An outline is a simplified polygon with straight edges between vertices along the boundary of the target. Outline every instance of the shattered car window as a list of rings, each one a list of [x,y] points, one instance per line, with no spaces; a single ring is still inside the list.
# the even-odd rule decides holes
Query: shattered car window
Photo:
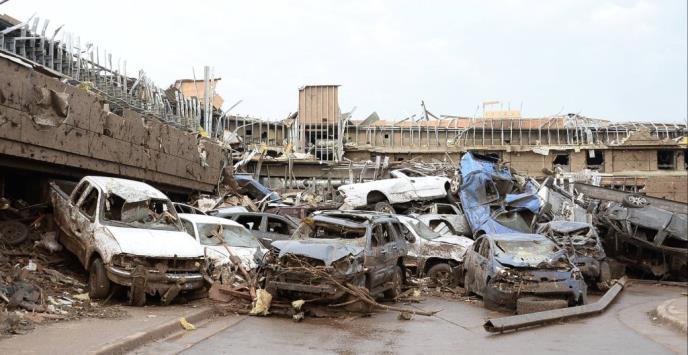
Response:
[[[295,233],[296,238],[301,239],[306,239],[310,238],[319,239],[356,239],[363,238],[366,236],[367,228],[354,228],[328,223],[318,223],[316,224],[302,223]]]
[[[260,243],[244,228],[236,226],[216,224],[200,223],[197,226],[201,244],[212,246],[222,245],[222,241],[220,237],[224,240],[227,245],[233,247],[237,247],[256,248],[260,247]]]
[[[103,218],[104,222],[112,222],[116,224],[122,224],[129,227],[159,229],[184,231],[170,201],[158,199],[150,199],[132,202],[128,202],[121,197],[115,194],[110,194],[105,198]]]
[[[442,236],[436,232],[431,229],[426,225],[418,220],[407,219],[404,224],[406,227],[410,228],[419,236],[423,238],[428,240],[432,240]]]
[[[531,231],[531,227],[529,223],[525,218],[524,214],[528,214],[532,215],[532,213],[527,213],[530,211],[524,210],[520,210],[516,211],[505,211],[498,214],[493,218],[502,225],[507,227],[515,231],[524,233],[528,233]]]

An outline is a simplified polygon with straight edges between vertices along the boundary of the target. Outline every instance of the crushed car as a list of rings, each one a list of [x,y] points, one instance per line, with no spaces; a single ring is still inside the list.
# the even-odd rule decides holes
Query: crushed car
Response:
[[[537,233],[546,236],[567,252],[570,257],[572,262],[580,269],[586,281],[595,286],[598,290],[605,291],[611,286],[611,273],[610,266],[603,247],[596,229],[592,224],[580,222],[561,220],[556,220],[551,222],[543,223],[538,225]]]
[[[460,164],[461,179],[460,192],[460,200],[469,225],[474,236],[492,233],[530,233],[541,214],[547,213],[547,208],[538,195],[538,184],[532,179],[514,175],[509,167],[494,158],[473,153],[468,151],[462,158]]]
[[[88,285],[89,296],[94,299],[102,299],[109,295],[113,284],[128,287],[131,305],[141,306],[145,304],[147,295],[160,295],[162,302],[167,305],[180,293],[195,291],[204,287],[204,278],[202,272],[204,261],[203,251],[198,243],[185,232],[172,203],[162,192],[142,182],[99,176],[86,176],[74,187],[70,184],[61,184],[55,181],[50,183],[50,196],[55,221],[60,230],[58,241],[78,258],[89,274]]]
[[[401,234],[399,222],[392,214],[360,211],[322,211],[304,219],[291,240],[279,240],[272,243],[273,249],[266,254],[264,267],[265,289],[274,296],[308,300],[331,301],[341,300],[347,296],[346,291],[337,285],[349,284],[367,289],[372,296],[382,294],[392,299],[400,295],[405,276],[405,268],[403,260],[407,253],[408,247],[406,241]]]
[[[270,213],[260,212],[237,212],[235,213],[227,213],[223,214],[223,218],[227,218],[236,222],[248,229],[252,235],[256,237],[265,248],[270,248],[273,241],[289,239],[298,226],[298,223],[290,217],[282,216]]]
[[[408,214],[418,219],[435,231],[444,235],[456,235],[471,236],[470,228],[464,214],[460,209],[459,205],[455,204],[439,203],[433,203],[422,208],[416,209],[416,213]]]
[[[211,260],[217,265],[224,265],[229,264],[232,256],[238,257],[243,267],[248,270],[256,268],[261,262],[263,256],[267,250],[259,242],[245,227],[233,221],[217,217],[195,214],[178,214],[185,229],[204,249],[205,256]]]
[[[482,296],[485,307],[492,310],[515,310],[519,313],[528,313],[527,308],[534,307],[533,303],[554,308],[560,308],[587,303],[587,286],[580,271],[569,259],[565,250],[561,249],[551,240],[541,235],[520,233],[506,233],[504,234],[486,234],[477,238],[472,248],[468,250],[464,258],[464,288],[468,294],[473,293]]]
[[[395,213],[395,207],[403,207],[413,202],[447,198],[453,201],[457,201],[457,197],[451,193],[451,181],[448,177],[428,176],[420,172],[410,169],[398,169],[390,172],[391,178],[359,183],[341,185],[337,191],[345,198],[340,210],[344,210],[368,208],[377,211],[391,213]]]
[[[408,216],[396,215],[401,225],[402,233],[409,242],[409,249],[404,261],[405,266],[409,273],[416,277],[429,277],[434,285],[455,287],[461,283],[461,267],[466,251],[473,244],[473,240],[462,236],[454,235],[442,235],[432,230],[418,219]],[[408,233],[414,238],[407,238]]]
[[[609,255],[615,258],[628,263],[634,268],[658,278],[673,278],[679,280],[686,280],[688,273],[688,219],[686,214],[678,213],[655,207],[636,198],[635,203],[622,203],[606,201],[599,205],[595,216],[598,227],[604,230],[605,236],[604,243]]]

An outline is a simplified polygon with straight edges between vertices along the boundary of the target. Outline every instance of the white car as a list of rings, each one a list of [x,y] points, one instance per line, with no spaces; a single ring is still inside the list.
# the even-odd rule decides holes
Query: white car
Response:
[[[60,243],[76,256],[89,273],[88,286],[89,296],[94,299],[108,298],[113,283],[129,288],[130,304],[142,307],[146,301],[146,295],[160,295],[163,304],[169,304],[179,293],[190,292],[203,288],[205,283],[201,270],[204,260],[203,249],[186,234],[169,198],[153,187],[144,183],[125,179],[97,176],[86,176],[76,185],[61,181],[51,181],[50,197],[55,221],[60,229]]]
[[[472,246],[473,240],[462,236],[452,235],[442,235],[432,230],[420,220],[409,216],[395,215],[405,229],[402,234],[410,233],[414,238],[406,238],[409,243],[409,250],[403,262],[408,269],[414,271],[417,277],[428,277],[437,284],[448,286],[456,286],[461,281],[460,268],[467,250]]]
[[[203,247],[206,257],[216,262],[220,265],[230,263],[230,252],[240,258],[243,267],[249,270],[258,266],[257,262],[267,250],[261,244],[245,227],[234,221],[222,218],[204,215],[194,214],[179,214],[182,223],[188,234],[195,238],[198,243]],[[218,236],[222,236],[224,242],[218,238]]]
[[[338,190],[344,197],[344,203],[340,209],[347,210],[361,208],[369,206],[380,212],[395,213],[392,205],[416,201],[425,201],[448,197],[451,199],[454,195],[450,192],[451,180],[446,177],[429,176],[411,169],[400,169],[391,171],[392,178],[340,186]]]

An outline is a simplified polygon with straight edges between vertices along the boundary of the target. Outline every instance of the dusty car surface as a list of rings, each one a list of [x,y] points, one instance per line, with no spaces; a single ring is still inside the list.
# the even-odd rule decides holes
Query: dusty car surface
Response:
[[[246,227],[266,248],[270,248],[273,241],[289,239],[299,225],[291,218],[270,213],[254,212],[240,212],[238,213],[227,213],[222,216],[225,218],[230,219]]]
[[[396,215],[402,227],[402,234],[410,233],[414,238],[406,238],[409,243],[409,250],[407,255],[404,259],[405,266],[412,274],[418,277],[429,277],[436,285],[455,286],[460,283],[460,267],[467,249],[473,244],[473,240],[462,236],[452,235],[442,235],[432,230],[421,221],[412,217]]]
[[[394,213],[394,206],[415,201],[425,201],[455,196],[450,193],[450,179],[446,177],[431,176],[409,169],[400,169],[391,171],[392,178],[360,183],[344,185],[338,188],[339,193],[344,197],[344,204],[340,209],[344,210],[351,209],[356,209],[368,207],[377,211]]]
[[[596,285],[598,289],[605,290],[609,288],[611,280],[611,273],[609,263],[596,229],[592,224],[581,222],[577,222],[560,220],[556,220],[538,225],[537,233],[545,236],[552,240],[560,247],[566,250],[571,260],[580,270],[586,280],[591,284]]]
[[[333,280],[341,284],[348,283],[368,289],[372,295],[383,293],[392,299],[400,294],[405,275],[403,259],[409,249],[401,234],[398,220],[392,214],[357,211],[326,211],[315,213],[301,223],[292,240],[282,240],[273,242],[273,248],[266,257],[266,275],[265,288],[271,293],[308,299],[337,300],[345,296],[345,292]]]
[[[461,159],[461,168],[462,183],[460,189],[461,203],[471,229],[475,236],[488,233],[530,233],[538,216],[542,211],[543,204],[537,194],[537,186],[535,182],[529,179],[519,180],[512,174],[510,169],[492,158],[468,152]]]
[[[580,272],[569,260],[565,251],[548,238],[535,234],[503,234],[493,235],[487,234],[476,239],[473,247],[469,249],[464,259],[464,287],[467,293],[475,293],[482,296],[486,309],[517,309],[517,299],[534,296],[557,301],[569,306],[586,303],[587,287]]]
[[[230,263],[230,257],[234,255],[240,258],[242,264],[247,270],[252,269],[258,266],[266,250],[254,236],[243,226],[233,221],[222,218],[195,214],[178,214],[186,231],[204,248],[205,256],[220,264],[225,264]]]
[[[63,188],[56,182],[51,183],[50,195],[56,224],[60,227],[60,242],[70,251],[75,254],[89,273],[88,289],[90,297],[96,299],[108,297],[112,283],[129,287],[131,304],[145,305],[146,295],[160,294],[163,303],[169,303],[181,292],[200,289],[205,285],[201,270],[204,260],[201,246],[185,232],[170,200],[160,191],[144,183],[122,179],[94,176],[88,176],[83,178],[73,190]]]

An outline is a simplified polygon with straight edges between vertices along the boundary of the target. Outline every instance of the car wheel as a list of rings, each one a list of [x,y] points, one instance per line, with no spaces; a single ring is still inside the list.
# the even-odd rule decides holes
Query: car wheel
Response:
[[[432,266],[429,270],[427,274],[436,286],[442,286],[451,287],[456,286],[456,280],[454,279],[452,270],[450,265],[446,263],[440,263]]]
[[[401,295],[402,289],[401,291],[402,286],[403,276],[401,267],[397,265],[393,274],[391,282],[392,282],[392,286],[389,290],[385,291],[384,296],[389,299],[395,299]]]
[[[377,202],[374,206],[374,210],[379,212],[390,213],[395,213],[393,206],[389,203],[385,201],[380,201],[382,202]]]
[[[89,297],[93,299],[102,299],[108,296],[111,286],[103,263],[100,258],[95,258],[92,262],[89,271],[88,289]]]
[[[20,244],[26,240],[28,236],[29,232],[28,228],[23,224],[17,221],[8,221],[4,222],[0,222],[0,240],[6,244],[12,246]]]
[[[550,299],[538,297],[532,297],[522,297],[517,300],[517,314],[525,314],[545,311],[555,309],[564,308],[568,307],[569,302],[564,299]]]
[[[633,194],[632,195],[628,195],[624,196],[622,204],[627,207],[636,208],[641,208],[647,206],[649,203],[646,197],[641,195]]]

